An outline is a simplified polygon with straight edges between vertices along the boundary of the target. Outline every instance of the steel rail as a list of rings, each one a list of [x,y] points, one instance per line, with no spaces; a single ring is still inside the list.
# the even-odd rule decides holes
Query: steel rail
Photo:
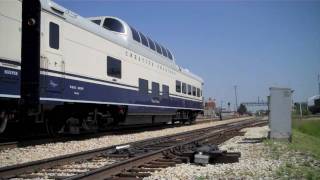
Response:
[[[16,148],[17,147],[25,147],[30,146],[41,145],[50,143],[54,143],[72,141],[77,141],[84,140],[92,138],[96,138],[108,135],[126,134],[131,133],[135,133],[143,131],[151,131],[158,130],[166,128],[179,127],[186,125],[184,124],[170,124],[162,125],[164,124],[160,124],[156,125],[137,125],[123,126],[111,128],[106,131],[97,133],[91,133],[75,135],[70,135],[59,137],[53,138],[49,138],[45,136],[42,135],[28,138],[24,137],[23,139],[17,138],[11,138],[7,140],[3,141],[4,140],[0,140],[0,150]],[[209,123],[215,121],[214,119],[205,119],[207,120],[196,121],[192,124],[202,124]]]
[[[150,144],[165,142],[166,140],[182,136],[187,136],[197,132],[199,133],[207,131],[221,128],[239,124],[239,122],[232,123],[199,129],[191,131],[179,133],[172,135],[153,138],[124,144],[96,149],[82,152],[55,157],[26,163],[5,167],[0,168],[0,177],[5,178],[9,178],[16,177],[17,175],[29,172],[33,172],[40,169],[53,167],[53,166],[70,163],[71,162],[75,162],[92,158],[101,155],[105,154],[114,150],[117,146],[121,146],[130,144],[132,146],[139,146]],[[251,122],[256,120],[245,120],[240,122]]]
[[[8,142],[0,143],[0,150],[9,149],[16,148],[18,146],[18,142],[14,141],[12,142]]]
[[[159,159],[159,158],[163,157],[166,152],[170,152],[188,145],[196,143],[202,141],[209,141],[208,139],[211,137],[216,136],[222,133],[226,133],[244,128],[250,126],[254,122],[249,122],[245,123],[240,125],[242,126],[236,126],[239,124],[234,124],[233,126],[229,127],[225,127],[222,129],[218,129],[214,131],[205,134],[205,135],[198,137],[192,138],[192,139],[185,142],[183,142],[155,151],[147,153],[143,155],[139,156],[107,166],[106,166],[90,171],[74,176],[67,178],[67,180],[82,179],[106,179],[113,178],[111,177],[118,174],[121,172],[137,167],[153,160]]]

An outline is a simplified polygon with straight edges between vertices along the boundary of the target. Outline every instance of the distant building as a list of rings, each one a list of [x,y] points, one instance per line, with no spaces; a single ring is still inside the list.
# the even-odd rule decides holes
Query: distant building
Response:
[[[215,100],[212,100],[212,98],[209,98],[208,101],[205,102],[204,111],[204,116],[207,117],[212,118],[216,116],[215,114],[216,106]]]

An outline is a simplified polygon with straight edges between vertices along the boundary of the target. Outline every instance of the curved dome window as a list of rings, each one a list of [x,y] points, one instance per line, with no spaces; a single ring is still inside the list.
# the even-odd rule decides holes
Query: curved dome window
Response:
[[[167,53],[166,49],[162,46],[161,45],[162,53],[165,57],[167,57]]]
[[[134,28],[130,26],[130,28],[132,32],[132,36],[135,41],[140,42],[140,37],[138,33]]]
[[[124,33],[124,28],[123,24],[119,21],[115,19],[111,18],[105,18],[103,25],[103,27],[109,30],[121,33]]]
[[[147,47],[150,47],[148,45],[148,41],[146,37],[140,32],[139,33],[139,34],[141,38],[142,44]]]
[[[98,25],[102,24],[101,23],[101,20],[91,20],[92,22]]]
[[[155,43],[157,52],[160,54],[162,54],[161,48],[159,44],[156,42]]]
[[[173,60],[173,58],[171,53],[167,48],[167,52],[169,59]]]
[[[149,47],[153,50],[155,50],[155,45],[153,41],[148,37],[147,38],[149,43]]]

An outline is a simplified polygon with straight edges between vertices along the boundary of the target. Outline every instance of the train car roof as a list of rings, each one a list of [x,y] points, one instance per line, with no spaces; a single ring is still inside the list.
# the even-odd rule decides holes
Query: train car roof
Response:
[[[309,100],[320,99],[320,95],[316,95],[308,98]]]
[[[139,44],[144,46],[145,47],[150,51],[154,53],[158,53],[156,47],[155,46],[154,48],[155,44],[160,45],[161,51],[163,53],[159,53],[161,55],[170,60],[174,61],[174,57],[172,52],[167,48],[163,46],[159,43],[151,38],[151,37],[146,35],[132,26],[131,26],[120,18],[111,16],[100,16],[96,17],[90,17],[86,19],[88,19],[103,27],[108,29],[112,31],[115,31],[119,33],[123,33],[128,35],[131,39],[132,40]],[[119,27],[119,22],[124,27],[123,29],[118,27],[117,29],[117,24]],[[146,44],[143,43],[143,40],[147,40],[145,42]],[[110,26],[112,27],[108,27],[108,25]]]
[[[315,104],[315,102],[314,101],[318,99],[320,99],[320,95],[316,95],[308,98],[308,103],[307,101],[308,106],[314,106]]]
[[[153,60],[159,63],[172,68],[178,71],[180,71],[184,74],[202,82],[203,82],[202,78],[179,66],[175,63],[175,59],[171,51],[155,41],[154,42],[161,46],[161,50],[165,49],[168,57],[168,50],[171,54],[172,58],[166,57],[158,52],[153,50],[148,46],[134,40],[133,33],[134,30],[137,30],[124,21],[119,18],[110,16],[104,16],[84,18],[76,13],[67,9],[56,3],[51,0],[40,0],[43,9],[48,12],[53,14],[63,19],[76,26],[100,36],[128,49],[131,49],[140,54]],[[115,32],[111,30],[108,30],[102,26],[102,21],[107,18],[113,19],[120,22],[124,27],[123,32]],[[151,38],[138,31],[139,35],[141,42],[143,34],[147,39],[149,45],[148,37],[151,41]],[[91,21],[101,19],[100,25]]]

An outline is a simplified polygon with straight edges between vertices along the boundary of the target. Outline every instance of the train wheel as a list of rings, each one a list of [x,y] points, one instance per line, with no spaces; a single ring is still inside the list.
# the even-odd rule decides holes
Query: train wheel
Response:
[[[0,114],[0,134],[4,132],[7,126],[8,117],[6,113],[4,112],[6,111],[2,111]]]
[[[190,125],[194,123],[196,119],[196,114],[194,113],[189,113],[189,116],[188,121]]]
[[[63,122],[59,121],[59,119],[46,117],[45,120],[45,126],[47,134],[51,137],[57,137],[61,136],[64,131],[65,125]]]

